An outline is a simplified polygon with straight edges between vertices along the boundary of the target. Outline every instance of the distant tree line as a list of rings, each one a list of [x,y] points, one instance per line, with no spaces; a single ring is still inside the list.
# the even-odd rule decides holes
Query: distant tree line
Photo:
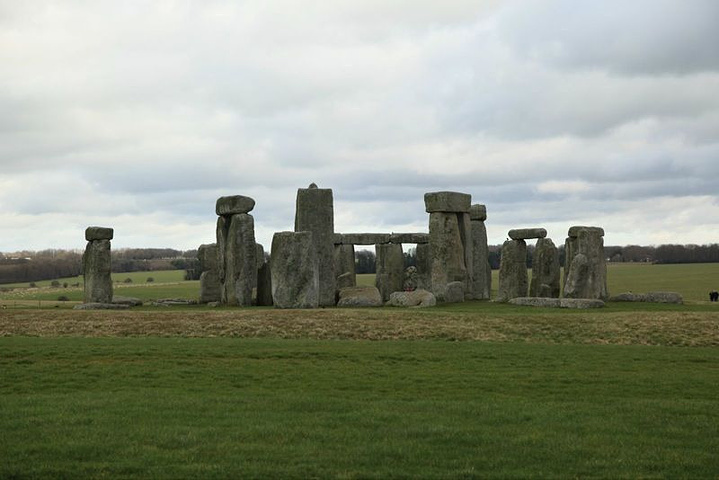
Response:
[[[9,253],[0,253],[0,284],[11,283],[31,282],[76,276],[82,274],[82,252],[77,250],[57,250],[53,249],[40,251],[24,251]],[[182,251],[171,249],[161,249],[145,248],[143,249],[119,249],[111,251],[112,271],[118,273],[141,271],[171,270],[175,269],[182,270],[192,269],[197,261],[197,250]]]

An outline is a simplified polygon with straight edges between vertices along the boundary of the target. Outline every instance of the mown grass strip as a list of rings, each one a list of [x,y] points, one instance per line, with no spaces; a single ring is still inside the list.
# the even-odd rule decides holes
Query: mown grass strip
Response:
[[[3,453],[0,477],[155,477],[159,478],[304,477],[388,478],[395,477],[655,477],[715,478],[719,471],[719,442],[718,355],[716,349],[651,347],[417,342],[364,342],[262,339],[108,338],[0,338],[0,449]]]

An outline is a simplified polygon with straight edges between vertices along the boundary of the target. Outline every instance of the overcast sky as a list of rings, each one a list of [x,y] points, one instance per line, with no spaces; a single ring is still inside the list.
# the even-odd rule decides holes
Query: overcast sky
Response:
[[[217,197],[238,194],[253,197],[257,241],[269,247],[273,232],[293,229],[295,191],[312,183],[333,190],[336,232],[428,231],[422,194],[443,189],[471,193],[474,203],[487,204],[489,243],[502,243],[509,228],[544,227],[559,245],[572,225],[604,226],[606,244],[719,243],[719,0],[461,0],[203,1],[0,0],[0,251],[84,248],[84,228],[91,225],[115,227],[114,247],[166,247],[189,249],[214,241]]]

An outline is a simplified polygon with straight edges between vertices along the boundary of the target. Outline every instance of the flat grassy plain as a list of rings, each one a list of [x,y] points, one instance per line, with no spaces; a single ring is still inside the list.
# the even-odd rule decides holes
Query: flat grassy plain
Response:
[[[719,306],[704,299],[719,271],[717,266],[611,266],[609,279],[611,291],[679,290],[687,300],[687,305],[609,303],[605,309],[585,311],[530,308],[484,302],[469,302],[424,309],[339,309],[291,310],[148,306],[128,311],[75,311],[39,301],[48,308],[6,308],[0,312],[0,478],[576,478],[719,478]],[[137,287],[148,298],[197,296],[197,282],[159,282],[118,287],[116,295]]]

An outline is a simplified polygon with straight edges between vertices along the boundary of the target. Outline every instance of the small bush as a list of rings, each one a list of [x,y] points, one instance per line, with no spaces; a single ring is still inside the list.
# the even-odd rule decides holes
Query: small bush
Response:
[[[60,286],[60,282],[56,280],[53,280],[50,284],[51,286],[56,288]]]
[[[146,281],[147,283],[151,283],[154,282],[154,278],[152,277],[148,277]]]
[[[62,286],[64,287],[62,288],[68,288],[68,283],[66,282],[64,282]]]
[[[29,287],[32,288],[36,288],[37,286],[35,282],[31,282],[30,284],[29,282]]]
[[[128,277],[123,280],[123,283],[132,283],[133,281],[132,279]]]
[[[57,300],[59,301],[63,301],[63,302],[71,300],[66,296],[64,295],[60,295]]]

